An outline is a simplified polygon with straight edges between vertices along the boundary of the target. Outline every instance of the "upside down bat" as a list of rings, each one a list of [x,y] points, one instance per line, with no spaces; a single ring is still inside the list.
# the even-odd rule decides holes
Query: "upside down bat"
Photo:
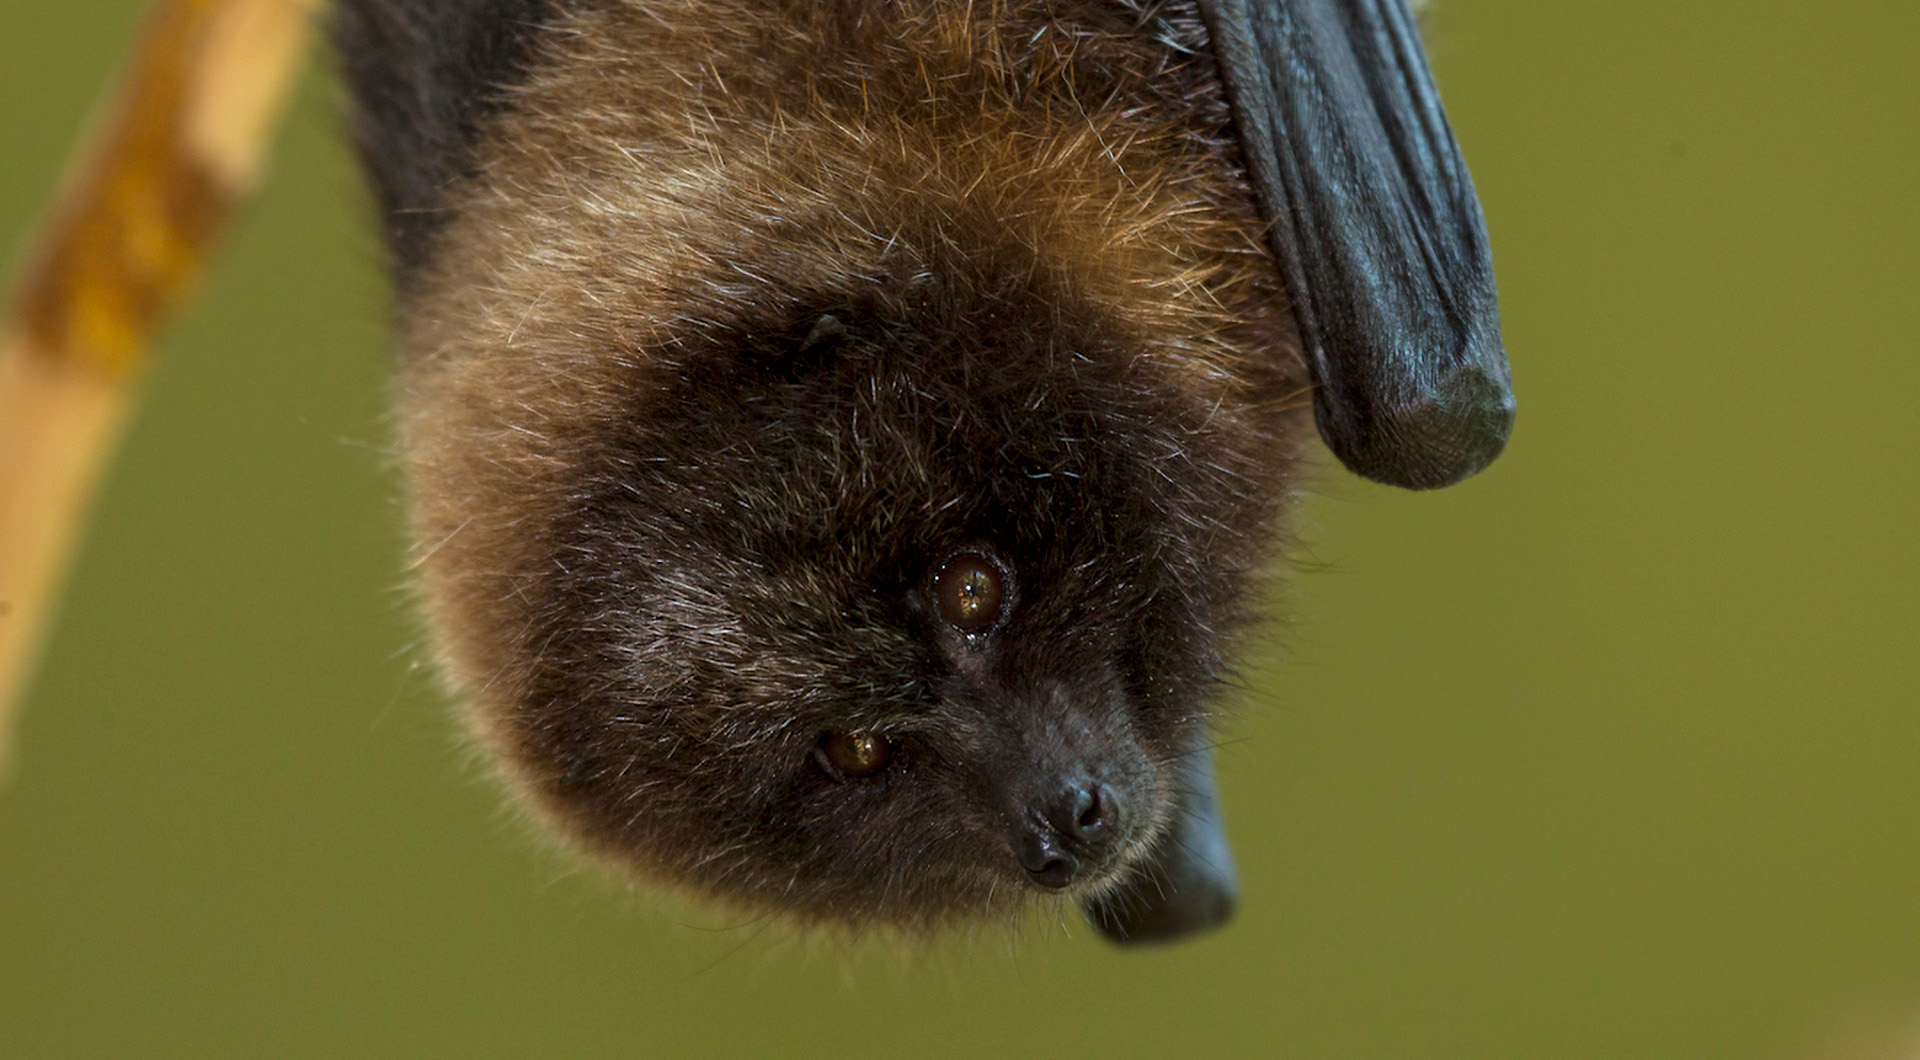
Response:
[[[1209,721],[1238,636],[1251,624],[1312,431],[1358,474],[1412,488],[1441,487],[1480,470],[1503,447],[1513,410],[1480,211],[1402,0],[340,0],[331,23],[398,290],[399,432],[425,612],[438,659],[512,788],[584,851],[643,880],[811,924],[929,929],[1065,896],[1117,941],[1172,939],[1226,919],[1237,891],[1212,778]]]

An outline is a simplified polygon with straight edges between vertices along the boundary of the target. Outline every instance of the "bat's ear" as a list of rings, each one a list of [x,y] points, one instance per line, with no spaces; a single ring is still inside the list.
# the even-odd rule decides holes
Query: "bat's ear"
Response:
[[[1324,440],[1349,469],[1375,481],[1421,489],[1450,485],[1486,467],[1503,449],[1515,411],[1501,339],[1493,273],[1480,206],[1444,114],[1406,0],[1202,0],[1249,176],[1265,214],[1272,246],[1290,292],[1315,390],[1316,421]]]
[[[1218,804],[1211,750],[1202,749],[1186,757],[1175,788],[1183,793],[1180,808],[1166,833],[1119,889],[1087,904],[1086,914],[1095,927],[1110,940],[1125,945],[1169,942],[1220,926],[1232,916],[1238,900],[1237,876]]]

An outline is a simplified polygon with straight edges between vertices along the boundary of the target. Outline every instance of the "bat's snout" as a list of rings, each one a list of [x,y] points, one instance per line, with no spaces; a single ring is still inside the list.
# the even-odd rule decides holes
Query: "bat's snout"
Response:
[[[1041,798],[1032,801],[1017,817],[1009,839],[1017,861],[1036,884],[1050,890],[1059,890],[1112,869],[1127,840],[1129,817],[1126,804],[1113,786],[1096,780],[1074,779],[1062,783]]]

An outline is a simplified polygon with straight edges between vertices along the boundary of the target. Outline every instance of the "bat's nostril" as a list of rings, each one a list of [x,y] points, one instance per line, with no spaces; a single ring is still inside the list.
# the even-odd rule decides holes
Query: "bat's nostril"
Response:
[[[1114,851],[1121,807],[1117,796],[1107,784],[1073,780],[1061,786],[1052,797],[1035,801],[1013,841],[1018,862],[1039,885],[1052,889],[1064,889],[1094,866],[1104,865]]]
[[[1078,870],[1077,861],[1068,855],[1049,860],[1040,870],[1029,870],[1035,881],[1050,889],[1062,889],[1070,885]]]
[[[1083,839],[1091,839],[1110,825],[1117,812],[1117,802],[1111,789],[1104,784],[1097,783],[1076,788],[1073,793],[1074,807],[1071,830],[1073,834]]]
[[[1050,889],[1061,889],[1070,885],[1078,874],[1080,866],[1079,860],[1061,844],[1058,835],[1043,825],[1036,823],[1028,828],[1018,845],[1018,858],[1022,866],[1037,883]]]

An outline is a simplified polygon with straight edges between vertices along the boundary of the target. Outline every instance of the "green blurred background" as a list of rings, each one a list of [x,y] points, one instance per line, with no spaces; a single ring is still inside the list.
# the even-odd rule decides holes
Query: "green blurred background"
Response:
[[[1171,950],[1120,953],[1068,921],[1012,938],[993,928],[928,948],[821,946],[637,896],[572,868],[511,822],[457,742],[405,608],[395,487],[384,457],[385,299],[363,201],[322,75],[305,81],[268,190],[246,218],[206,297],[172,334],[90,535],[45,669],[25,708],[13,783],[0,794],[0,1056],[1042,1055],[1351,1058],[1910,1058],[1920,1054],[1920,512],[1920,9],[1905,3],[1444,1],[1431,29],[1434,59],[1490,221],[1522,414],[1508,454],[1482,477],[1437,495],[1396,494],[1328,470],[1300,518],[1308,543],[1279,643],[1263,656],[1221,768],[1245,883],[1243,914],[1227,931]],[[0,245],[17,246],[138,19],[135,0],[0,2]]]

